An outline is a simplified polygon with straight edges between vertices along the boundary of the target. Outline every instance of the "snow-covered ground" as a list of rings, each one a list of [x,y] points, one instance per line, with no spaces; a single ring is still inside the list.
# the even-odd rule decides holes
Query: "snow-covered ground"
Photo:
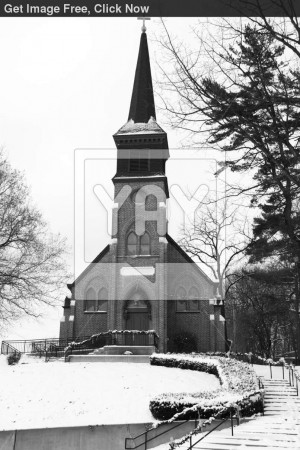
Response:
[[[149,364],[119,363],[76,363],[50,362],[46,363],[42,360],[23,357],[18,365],[8,366],[5,357],[0,354],[0,403],[1,407],[0,422],[0,430],[91,425],[152,422],[154,420],[149,409],[149,401],[156,395],[166,392],[192,392],[217,389],[220,385],[218,379],[213,375],[182,369],[153,366]]]

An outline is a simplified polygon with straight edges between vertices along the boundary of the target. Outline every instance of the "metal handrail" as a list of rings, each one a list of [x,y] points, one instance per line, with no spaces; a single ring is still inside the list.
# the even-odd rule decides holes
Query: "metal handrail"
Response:
[[[18,354],[22,353],[8,342],[6,341],[2,341],[1,348],[1,354],[5,354],[8,355],[10,353],[14,353]],[[7,348],[6,349],[6,352],[3,352],[3,347]],[[8,351],[10,348],[11,352]]]
[[[36,339],[24,340],[3,340],[1,347],[1,353],[3,353],[3,348],[8,345],[14,347],[20,354],[27,353],[32,353],[32,350],[39,346],[44,350],[52,346],[57,348],[59,347],[63,350],[68,344],[74,341],[78,341],[80,340],[87,339],[91,336],[81,336],[81,337],[65,339],[55,338],[46,338],[42,339],[40,338]]]
[[[145,446],[145,450],[147,449],[147,444],[153,440],[171,431],[176,428],[185,424],[191,420],[189,419],[186,420],[182,422],[183,421],[181,421],[172,427],[167,429],[153,437],[149,439],[148,440],[148,435],[152,430],[156,430],[158,428],[154,427],[153,427],[138,435],[134,437],[130,438],[125,438],[125,450],[128,450],[132,447],[127,447],[127,442],[130,441],[134,441],[143,436],[145,436],[144,442],[143,442],[137,446],[133,447],[136,449],[142,446]],[[195,426],[196,424],[196,418],[195,420]]]
[[[84,338],[82,337],[74,339],[47,338],[45,339],[21,340],[3,340],[1,344],[1,354],[6,354],[10,353],[8,349],[12,349],[11,353],[24,354],[38,355],[40,358],[45,355],[45,362],[49,361],[51,356],[58,357],[59,353],[63,356],[65,349],[71,342],[81,340]]]
[[[289,371],[289,383],[291,387],[293,387],[296,391],[296,396],[299,396],[299,391],[298,380],[298,376],[300,380],[300,376],[298,372],[292,364],[288,365],[289,364],[285,364],[285,368]]]
[[[259,384],[259,389],[264,389],[264,385],[262,380],[262,376],[257,376]]]
[[[79,342],[70,342],[68,346],[65,349],[64,353],[65,361],[68,361],[68,356],[72,354],[74,350],[79,351],[88,348],[96,343],[99,338],[104,338],[111,339],[112,345],[123,345],[118,343],[118,338],[121,343],[123,339],[127,336],[135,336],[139,335],[143,336],[148,337],[148,345],[154,345],[155,348],[158,348],[159,337],[156,332],[157,331],[151,330],[109,330],[104,332],[103,332],[90,336],[86,339]]]
[[[188,450],[192,450],[198,443],[204,439],[210,434],[218,428],[223,424],[229,420],[231,421],[231,433],[232,437],[234,435],[233,430],[233,419],[236,419],[237,421],[237,425],[239,425],[239,417],[237,416],[233,416],[231,411],[230,416],[222,420],[217,426],[212,429],[207,433],[203,436],[197,441],[192,444],[191,440],[192,438],[192,436],[190,436],[190,446],[186,449]]]
[[[164,431],[149,439],[148,438],[148,433],[158,428],[153,427],[140,434],[135,436],[136,437],[125,438],[125,450],[129,450],[133,447],[128,447],[128,441],[133,441],[135,450],[143,446],[145,450],[147,450],[147,444],[152,441],[176,428],[185,424],[191,420],[187,419],[187,420],[176,424],[176,425]],[[231,411],[230,416],[224,419],[215,427],[211,430],[204,436],[195,443],[191,445],[187,450],[191,449],[199,442],[228,420],[231,420],[231,425],[232,435],[233,437],[233,420],[236,419],[239,426],[239,416],[234,416]],[[136,446],[134,441],[144,436],[145,438],[143,442]],[[197,419],[195,419],[195,428],[197,428]],[[192,437],[190,435],[190,443]],[[170,447],[171,449],[174,447]]]

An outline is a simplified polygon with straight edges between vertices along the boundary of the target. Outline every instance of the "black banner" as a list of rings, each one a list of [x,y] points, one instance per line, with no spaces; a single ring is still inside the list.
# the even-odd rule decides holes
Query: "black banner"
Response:
[[[114,17],[137,17],[141,16],[158,17],[226,17],[249,16],[261,16],[262,12],[267,17],[300,16],[300,0],[127,0],[108,0],[101,2],[94,0],[77,0],[68,2],[61,0],[31,0],[26,2],[14,0],[8,1],[4,0],[0,0],[0,17]]]

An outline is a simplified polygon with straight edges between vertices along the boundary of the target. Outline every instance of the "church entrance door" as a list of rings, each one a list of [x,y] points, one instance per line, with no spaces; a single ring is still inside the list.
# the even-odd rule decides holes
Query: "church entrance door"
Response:
[[[148,309],[146,304],[143,300],[137,299],[131,301],[128,306],[127,314],[126,327],[127,330],[139,330],[145,331],[149,330],[149,314]],[[147,335],[125,335],[125,345],[134,345],[143,346],[149,344]]]

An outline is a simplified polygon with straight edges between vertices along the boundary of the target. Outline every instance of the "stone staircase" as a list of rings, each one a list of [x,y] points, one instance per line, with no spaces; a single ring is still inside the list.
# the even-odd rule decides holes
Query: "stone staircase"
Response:
[[[147,355],[149,356],[155,353],[155,347],[153,346],[136,346],[130,345],[132,346],[126,345],[107,345],[103,347],[96,349],[92,352],[89,354],[98,355],[123,355],[127,353],[125,352],[129,352],[129,354],[136,355],[143,355],[143,356]]]
[[[149,364],[149,356],[145,355],[109,355],[90,354],[86,355],[69,355],[67,358],[67,362],[75,363],[76,362],[81,362],[88,363],[86,362],[101,363],[140,363],[144,363]]]
[[[112,345],[108,345],[101,348],[96,349],[92,351],[87,354],[76,354],[76,351],[67,357],[67,362],[113,362],[136,363],[149,363],[150,354],[151,356],[155,351],[155,346],[130,346]]]
[[[264,416],[260,416],[253,419],[246,419],[238,426],[234,426],[234,436],[231,435],[231,428],[214,431],[193,447],[194,450],[229,450],[244,449],[267,450],[300,449],[300,397],[297,396],[296,389],[290,386],[288,380],[281,380],[263,379],[265,391],[265,412]],[[155,447],[155,450],[170,450],[169,443]],[[198,435],[192,437],[192,443],[196,443],[203,435]],[[177,448],[180,450],[186,450],[190,448],[187,443]]]

